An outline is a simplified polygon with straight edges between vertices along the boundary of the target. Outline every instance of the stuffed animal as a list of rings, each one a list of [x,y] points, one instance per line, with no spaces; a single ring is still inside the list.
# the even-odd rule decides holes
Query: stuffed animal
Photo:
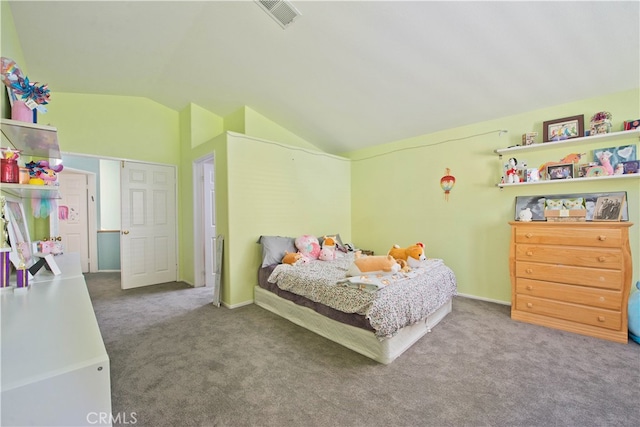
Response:
[[[25,165],[29,171],[30,181],[29,179],[29,184],[34,185],[56,185],[57,178],[57,174],[63,170],[63,165],[61,164],[57,166],[50,166],[49,162],[45,160],[40,160],[37,162],[31,161]]]
[[[609,151],[602,151],[596,153],[597,158],[601,165],[604,169],[606,171],[607,175],[614,175],[614,170],[611,164],[610,158],[612,157],[613,153]]]
[[[335,236],[331,237],[332,236],[323,236],[323,242],[321,250],[318,259],[325,261],[329,261],[337,259],[336,248],[336,243]]]
[[[360,252],[356,252],[354,261],[349,268],[346,275],[347,277],[351,277],[370,274],[391,274],[396,273],[400,270],[400,266],[393,257],[389,255],[383,256],[362,256]]]
[[[283,264],[296,265],[299,261],[303,259],[303,258],[302,254],[298,253],[291,253],[285,250],[285,254],[281,261]]]
[[[336,254],[335,247],[327,246],[328,247],[323,247],[320,252],[319,257],[318,259],[324,261],[331,261],[336,259]]]
[[[326,234],[323,238],[323,241],[322,248],[329,246],[330,247],[334,247],[335,249],[336,243],[336,236],[326,236]]]
[[[405,248],[401,248],[397,245],[395,245],[389,250],[388,254],[392,256],[395,260],[405,260],[410,268],[415,268],[420,267],[422,263],[426,258],[424,251],[424,244],[420,242]]]
[[[508,161],[507,169],[506,171],[507,183],[516,183],[520,182],[520,179],[517,173],[517,160],[514,158],[510,158]]]
[[[317,260],[320,254],[320,245],[318,240],[315,236],[309,235],[303,235],[295,239],[295,246],[302,255],[307,258],[311,260]]]

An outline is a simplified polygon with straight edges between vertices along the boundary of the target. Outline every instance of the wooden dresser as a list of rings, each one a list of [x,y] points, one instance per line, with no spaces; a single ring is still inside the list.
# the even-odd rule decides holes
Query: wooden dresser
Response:
[[[629,241],[629,228],[634,224],[627,222],[511,222],[511,238],[509,264],[512,287],[511,315],[512,319],[623,343],[628,342],[628,301],[632,278],[632,262]]]

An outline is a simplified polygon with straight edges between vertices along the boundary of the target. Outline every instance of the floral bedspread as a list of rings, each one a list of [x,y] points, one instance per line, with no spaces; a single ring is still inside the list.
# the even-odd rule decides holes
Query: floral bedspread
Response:
[[[277,265],[267,281],[277,284],[279,288],[302,296],[344,312],[365,315],[376,332],[376,336],[380,339],[394,336],[401,328],[421,321],[456,294],[457,283],[453,271],[440,259],[428,259],[422,268],[413,269],[409,274],[398,273],[390,284],[374,292],[367,291],[347,286],[340,282],[345,279],[347,270],[353,261],[354,254],[350,253],[334,261],[311,261],[305,264],[291,265],[285,264]]]

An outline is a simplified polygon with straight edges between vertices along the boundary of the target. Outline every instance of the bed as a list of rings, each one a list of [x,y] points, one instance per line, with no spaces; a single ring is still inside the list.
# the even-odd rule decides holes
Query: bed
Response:
[[[266,239],[261,237],[263,245],[263,263],[258,272],[258,283],[255,287],[254,300],[255,304],[291,321],[296,324],[383,364],[389,364],[425,335],[451,311],[453,297],[456,293],[456,278],[451,269],[440,259],[428,259],[423,266],[408,273],[398,273],[388,277],[390,283],[378,290],[366,290],[358,280],[346,281],[346,271],[353,261],[354,253],[347,253],[332,262],[315,260],[295,265],[279,264],[265,255]]]

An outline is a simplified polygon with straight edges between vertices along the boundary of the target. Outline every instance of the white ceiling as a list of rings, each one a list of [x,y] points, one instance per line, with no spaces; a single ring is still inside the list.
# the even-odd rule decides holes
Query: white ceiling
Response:
[[[55,104],[55,91],[146,97],[178,111],[192,102],[222,117],[246,105],[327,152],[338,153],[623,90],[640,87],[640,1],[557,2],[313,1],[291,0],[303,15],[284,30],[252,0],[236,1],[83,1],[9,2],[31,80],[49,84]]]

